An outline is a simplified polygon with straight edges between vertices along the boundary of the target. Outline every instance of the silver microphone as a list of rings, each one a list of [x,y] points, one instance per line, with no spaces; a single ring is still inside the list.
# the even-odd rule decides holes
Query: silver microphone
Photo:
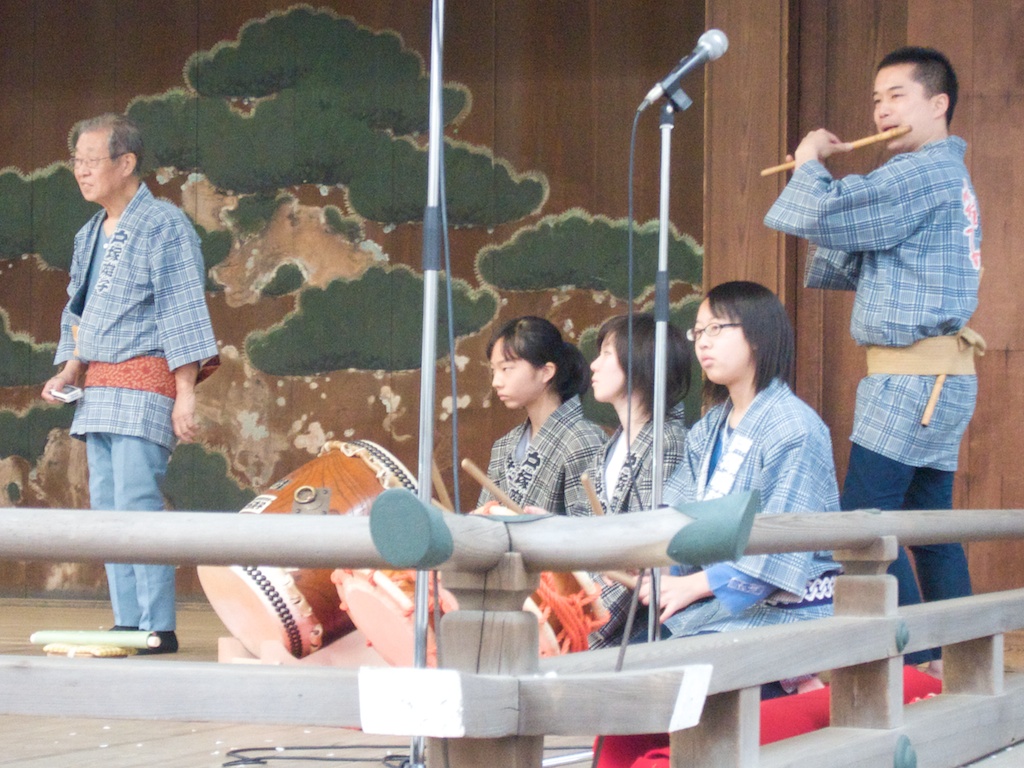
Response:
[[[691,54],[683,58],[669,74],[649,91],[640,108],[642,110],[666,93],[672,91],[683,77],[693,70],[698,68],[707,62],[715,60],[722,56],[728,49],[728,40],[723,31],[716,29],[711,29],[702,34],[695,48]]]

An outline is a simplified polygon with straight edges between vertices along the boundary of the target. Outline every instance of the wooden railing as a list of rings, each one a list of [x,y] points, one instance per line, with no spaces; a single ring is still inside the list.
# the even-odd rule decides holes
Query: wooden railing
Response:
[[[606,518],[542,518],[527,522],[445,515],[410,504],[389,525],[441,543],[394,550],[366,518],[6,509],[0,509],[0,559],[144,562],[206,565],[257,564],[302,567],[404,567],[425,565],[396,559],[445,557],[438,565],[445,585],[459,597],[460,610],[444,616],[439,637],[443,670],[373,670],[151,661],[144,664],[10,656],[0,657],[0,713],[13,714],[287,723],[360,727],[380,733],[428,736],[428,764],[453,766],[540,766],[544,736],[667,732],[680,710],[681,690],[705,664],[713,667],[699,724],[671,733],[672,766],[916,766],[957,766],[1024,739],[1024,676],[1004,674],[1002,634],[1024,626],[1024,589],[898,609],[895,579],[884,574],[900,543],[914,544],[1023,537],[1024,515],[1019,510],[910,512],[764,516],[756,518],[744,549],[749,553],[834,549],[846,572],[837,583],[835,618],[631,646],[618,673],[614,648],[538,660],[536,619],[520,609],[543,571],[599,570],[668,565],[667,544],[697,537],[703,526],[669,509]],[[831,727],[759,748],[759,685],[782,678],[828,670],[831,675]],[[943,695],[904,708],[902,701],[902,654],[942,645],[945,668]]]

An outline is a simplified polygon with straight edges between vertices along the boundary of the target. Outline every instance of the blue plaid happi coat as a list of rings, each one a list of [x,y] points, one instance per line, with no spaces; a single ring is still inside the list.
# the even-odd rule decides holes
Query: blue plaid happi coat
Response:
[[[829,431],[818,415],[781,381],[776,379],[756,397],[731,437],[746,436],[752,443],[736,473],[731,492],[759,491],[763,514],[813,513],[839,510],[838,490]],[[831,604],[798,608],[786,608],[759,603],[736,615],[730,614],[716,598],[699,602],[670,617],[664,624],[675,636],[724,631],[795,621],[831,615]],[[712,408],[688,433],[684,460],[666,483],[665,502],[672,505],[702,500],[708,492],[708,468],[715,439],[731,409],[729,402]],[[738,570],[779,588],[770,598],[802,594],[810,581],[838,568],[827,551],[745,556],[729,564]]]
[[[902,347],[927,337],[956,334],[976,310],[980,266],[981,226],[976,196],[963,159],[967,146],[959,137],[949,137],[896,156],[870,174],[834,179],[819,161],[802,164],[764,219],[767,226],[805,238],[819,247],[809,255],[805,279],[807,287],[856,291],[850,331],[857,344]],[[955,471],[960,441],[974,410],[977,391],[976,376],[948,376],[929,427],[919,423],[934,382],[934,376],[873,375],[859,382],[852,441],[903,464]]]
[[[106,212],[100,211],[76,234],[68,291],[70,299],[63,312],[55,364],[63,363],[76,354],[72,326],[78,325],[77,355],[81,360],[117,363],[140,356],[164,356],[171,371],[186,364],[203,361],[218,353],[205,297],[205,271],[197,233],[183,212],[169,202],[156,199],[142,183],[122,215],[104,256],[100,275],[86,305],[84,298],[90,263]],[[155,393],[114,387],[88,387],[78,402],[70,434],[80,436],[95,431],[140,437],[172,449],[175,441],[171,419],[173,400]]]

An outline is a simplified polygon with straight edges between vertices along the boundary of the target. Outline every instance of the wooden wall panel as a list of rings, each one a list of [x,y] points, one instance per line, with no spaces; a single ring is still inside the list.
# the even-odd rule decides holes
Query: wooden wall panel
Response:
[[[704,27],[704,3],[618,5],[596,0],[553,4],[544,0],[488,0],[446,5],[444,78],[467,87],[473,102],[447,136],[486,149],[517,172],[535,173],[545,180],[550,194],[538,214],[492,228],[466,227],[451,231],[453,273],[475,287],[483,287],[474,261],[482,246],[499,243],[543,217],[576,209],[617,220],[626,216],[629,137],[634,113],[646,92],[692,49]],[[0,145],[0,166],[32,171],[67,157],[67,133],[75,120],[104,111],[123,111],[132,99],[183,87],[182,69],[190,55],[236,39],[243,25],[297,5],[287,0],[134,0],[0,0],[4,47],[0,51],[0,116],[6,140]],[[259,420],[284,416],[284,425],[269,426],[259,444],[242,446],[210,432],[231,433],[239,420],[225,408],[212,404],[204,446],[224,452],[230,477],[246,487],[263,487],[312,458],[305,440],[293,434],[313,422],[334,436],[374,439],[415,468],[418,378],[416,372],[362,373],[341,370],[328,377],[256,377],[253,411]],[[502,292],[494,321],[458,345],[466,364],[460,375],[460,394],[471,397],[471,406],[460,412],[461,454],[484,464],[493,440],[523,418],[490,399],[484,348],[494,324],[523,313],[546,315],[577,338],[582,330],[624,309],[622,301],[596,292],[560,288]],[[0,262],[0,308],[9,315],[11,331],[41,343],[54,341],[68,276],[62,270],[41,268],[29,257]],[[695,74],[685,82],[696,104],[677,119],[672,156],[671,220],[678,230],[702,239],[704,101],[702,79]],[[326,0],[316,3],[375,31],[393,31],[428,64],[430,51],[430,3],[405,0]],[[223,292],[208,294],[218,340],[232,350],[242,350],[248,333],[280,321],[297,304],[294,295],[234,305]],[[67,455],[49,457],[68,466],[64,489],[27,492],[33,462],[0,457],[0,480],[12,473],[19,503],[86,506],[82,447],[61,433]],[[656,107],[642,115],[637,144],[636,215],[641,223],[657,217],[659,197],[659,135]],[[421,269],[423,229],[416,223],[391,226],[367,220],[365,238],[390,263]],[[0,567],[0,593],[38,594],[52,589],[43,570]],[[446,479],[452,478],[451,428],[439,404],[435,454]],[[39,403],[36,387],[2,387],[0,411],[23,410]],[[347,205],[343,192],[304,185],[292,189],[306,206]],[[80,576],[68,576],[57,589],[102,590],[102,575],[84,584]],[[160,185],[157,194],[178,201],[184,175]],[[387,404],[379,394],[386,387],[402,391],[402,406]],[[479,489],[463,478],[462,502],[470,507]],[[180,583],[182,596],[198,592],[198,585],[187,579]],[[439,402],[447,393],[447,370],[438,376]],[[270,404],[260,396],[272,389]]]
[[[1024,22],[1024,3],[1000,0],[973,3],[975,18],[979,19],[973,38],[973,88],[963,96],[965,113],[956,117],[954,125],[963,129],[965,120],[971,134],[969,158],[981,209],[983,234],[982,253],[984,272],[981,288],[980,307],[973,324],[982,332],[991,349],[1018,349],[1024,347],[1024,303],[1020,299],[1021,269],[1019,255],[1024,238],[1024,133],[1024,58],[1020,51],[1020,31]]]
[[[979,308],[971,324],[985,336],[990,352],[979,363],[979,398],[976,414],[969,430],[965,457],[958,481],[964,508],[1024,508],[1024,483],[1018,460],[1024,451],[1024,438],[1018,425],[1024,406],[1020,383],[1024,313],[1019,290],[1024,273],[1018,254],[1024,236],[1024,79],[1018,32],[1024,22],[1024,3],[989,0],[977,3],[951,3],[945,10],[956,18],[971,21],[972,35],[960,35],[949,45],[958,45],[963,57],[957,68],[966,72],[961,81],[963,104],[958,106],[953,126],[969,140],[969,162],[981,209],[983,234],[982,249],[984,270]],[[975,588],[981,591],[1022,586],[1024,578],[1024,544],[1018,541],[971,545],[969,552]]]
[[[828,97],[828,83],[824,76],[828,47],[828,19],[826,13],[816,12],[820,4],[805,8],[806,2],[798,5],[794,12],[790,32],[795,41],[792,45],[793,53],[790,57],[797,74],[791,81],[793,85],[788,95],[789,115],[797,115],[796,119],[787,120],[784,127],[786,143],[779,153],[780,160],[792,152],[814,117],[825,114]],[[796,393],[822,415],[824,406],[825,362],[827,351],[825,328],[826,318],[825,292],[803,289],[803,278],[807,254],[807,242],[776,234],[785,244],[780,250],[786,260],[798,266],[793,270],[795,283],[789,308],[795,324],[801,330],[796,335],[797,360],[794,386]],[[776,193],[781,192],[787,180],[783,174],[775,179]],[[835,442],[836,424],[830,422]],[[808,117],[801,121],[802,114]]]
[[[627,211],[628,147],[633,114],[649,88],[670,71],[677,61],[692,49],[703,25],[703,6],[688,2],[672,12],[652,14],[644,5],[611,6],[597,1],[559,4],[505,1],[454,5],[449,39],[446,43],[447,75],[457,79],[467,78],[474,91],[473,127],[492,131],[495,152],[521,167],[541,167],[560,183],[552,186],[549,208],[557,210],[579,204],[622,217]],[[673,223],[688,232],[701,232],[703,95],[697,75],[685,81],[695,105],[678,117],[673,139],[670,198]],[[659,135],[657,113],[660,103],[647,109],[638,125],[635,186],[637,219],[643,221],[658,217],[659,196]]]
[[[5,143],[15,143],[17,154],[25,157],[26,168],[33,160],[33,145],[36,134],[34,100],[27,101],[17,98],[27,90],[31,91],[34,77],[34,64],[31,56],[23,56],[22,51],[31,50],[35,39],[34,8],[26,3],[18,3],[4,9],[2,39],[4,44],[0,46],[0,69],[6,76],[0,79],[0,104],[7,105],[20,103],[21,109],[0,108],[0,135],[6,136]]]
[[[785,296],[787,262],[784,257],[785,241],[763,226],[763,216],[780,189],[775,179],[761,179],[759,169],[774,164],[786,142],[785,114],[788,77],[788,43],[789,7],[785,0],[750,3],[743,0],[713,0],[708,3],[708,26],[722,29],[729,38],[729,52],[708,67],[708,98],[706,124],[705,197],[705,287],[711,287],[727,280],[746,279],[760,282]]]

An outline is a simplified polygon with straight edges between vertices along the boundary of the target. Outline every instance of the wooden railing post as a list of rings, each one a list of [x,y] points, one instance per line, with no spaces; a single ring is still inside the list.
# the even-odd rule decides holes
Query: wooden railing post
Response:
[[[943,647],[943,693],[985,695],[1000,695],[1004,693],[1004,635],[998,634],[949,645]]]
[[[759,760],[760,722],[760,686],[711,695],[706,699],[700,722],[697,726],[670,734],[670,764],[672,768],[725,768],[733,766],[745,768],[757,767]]]
[[[485,674],[519,675],[535,673],[539,670],[538,619],[523,610],[524,601],[539,587],[539,575],[525,571],[520,554],[511,553],[504,556],[500,565],[487,573],[445,572],[445,588],[455,595],[459,603],[459,610],[446,614],[441,620],[439,638],[439,667]],[[429,768],[476,768],[480,766],[507,766],[511,768],[540,768],[543,757],[543,735],[486,739],[428,739],[427,760]]]
[[[830,684],[831,726],[885,729],[899,728],[903,720],[903,657],[897,656],[833,670]],[[895,536],[883,536],[865,548],[854,550],[837,550],[833,557],[844,565],[844,574],[837,579],[835,598],[835,615],[888,618],[896,616],[898,605],[896,579],[886,573],[888,566],[897,556],[899,544]],[[907,639],[898,631],[894,643],[896,651],[901,651]]]

